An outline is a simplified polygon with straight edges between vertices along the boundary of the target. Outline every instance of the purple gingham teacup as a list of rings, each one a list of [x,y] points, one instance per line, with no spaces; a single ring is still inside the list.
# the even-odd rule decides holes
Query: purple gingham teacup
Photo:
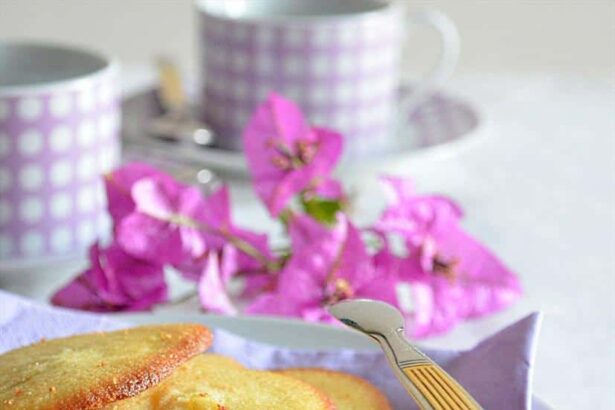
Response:
[[[212,126],[218,137],[216,142],[223,148],[240,149],[242,131],[254,109],[273,90],[297,102],[312,123],[338,129],[345,137],[345,153],[352,159],[390,150],[398,124],[398,111],[403,110],[406,115],[437,84],[449,76],[456,63],[459,45],[458,35],[453,23],[435,10],[414,15],[412,21],[430,25],[440,33],[442,41],[441,57],[431,74],[414,86],[415,92],[407,98],[400,99],[398,91],[403,84],[400,65],[408,20],[400,3],[378,0],[201,0],[196,3],[200,14],[200,44],[203,51],[201,64],[202,82],[202,118]]]
[[[119,160],[119,99],[117,87],[117,65],[100,55],[87,51],[65,47],[30,43],[0,42],[0,271],[4,267],[36,265],[82,255],[84,251],[99,235],[107,232],[109,225],[106,213],[101,175],[115,166]]]

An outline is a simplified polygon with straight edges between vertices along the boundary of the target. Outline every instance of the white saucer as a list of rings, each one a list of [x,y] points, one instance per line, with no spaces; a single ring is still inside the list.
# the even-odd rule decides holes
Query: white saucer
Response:
[[[418,158],[425,159],[454,155],[468,142],[475,139],[484,122],[476,107],[461,98],[450,95],[445,92],[440,92],[435,94],[422,104],[412,114],[405,114],[406,118],[399,118],[399,124],[408,124],[400,128],[387,151],[379,155],[367,156],[359,160],[343,159],[338,170],[341,174],[355,172],[359,169],[363,171],[390,171],[399,165]],[[198,147],[191,143],[178,144],[159,141],[148,136],[143,128],[149,118],[159,115],[154,93],[150,91],[131,97],[125,102],[123,119],[126,150],[132,159],[141,156],[145,159],[155,157],[164,160],[179,159],[183,162],[233,174],[247,175],[247,165],[243,152],[211,147]]]

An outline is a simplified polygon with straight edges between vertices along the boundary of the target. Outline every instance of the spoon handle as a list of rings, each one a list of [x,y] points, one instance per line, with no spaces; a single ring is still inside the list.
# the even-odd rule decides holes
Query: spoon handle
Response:
[[[415,389],[409,389],[414,398],[423,410],[468,410],[481,409],[480,405],[467,393],[465,389],[461,386],[441,368],[433,363],[423,363],[421,364],[413,364],[406,367],[402,367],[401,370]],[[415,397],[417,392],[423,397]]]
[[[481,409],[480,405],[476,402],[466,390],[440,367],[404,337],[403,327],[393,331],[371,335],[381,346],[398,379],[422,410],[470,410]]]
[[[176,111],[184,109],[187,103],[185,94],[183,88],[181,77],[177,66],[170,60],[161,56],[157,62],[160,83],[159,96],[165,110],[170,111]]]

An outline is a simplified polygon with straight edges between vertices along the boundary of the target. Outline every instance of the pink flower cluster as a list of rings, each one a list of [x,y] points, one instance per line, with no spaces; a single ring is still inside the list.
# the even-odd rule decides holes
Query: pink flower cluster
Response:
[[[330,176],[342,152],[342,137],[334,131],[310,127],[295,104],[273,93],[256,111],[245,131],[244,146],[255,190],[273,217],[279,217],[286,227],[290,241],[289,250],[282,252],[271,252],[266,235],[240,228],[231,221],[229,191],[225,186],[206,198],[197,188],[180,184],[169,176],[144,164],[128,164],[105,177],[109,208],[114,224],[114,240],[109,246],[93,245],[90,252],[91,266],[53,296],[53,303],[74,308],[100,311],[143,310],[168,300],[164,268],[171,267],[196,283],[201,304],[207,311],[229,314],[239,313],[234,301],[241,300],[246,307],[242,313],[291,316],[311,321],[333,321],[326,309],[327,305],[349,298],[367,298],[383,300],[398,307],[406,317],[409,335],[417,338],[445,332],[462,320],[478,317],[504,309],[521,296],[519,279],[491,252],[461,227],[462,211],[454,201],[443,196],[417,194],[408,179],[389,177],[381,179],[389,198],[388,205],[373,226],[363,229],[356,227],[345,213],[347,199],[340,184]],[[243,282],[244,288],[240,295],[230,295],[229,284],[233,281]]]

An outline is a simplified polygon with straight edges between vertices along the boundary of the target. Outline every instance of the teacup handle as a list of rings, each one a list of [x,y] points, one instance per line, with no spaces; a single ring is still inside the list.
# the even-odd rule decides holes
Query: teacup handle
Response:
[[[410,25],[426,25],[431,27],[439,33],[441,42],[441,51],[439,59],[432,69],[418,81],[414,83],[414,87],[411,93],[402,98],[400,104],[400,108],[406,117],[408,113],[413,112],[429,95],[431,91],[450,77],[454,70],[458,60],[460,49],[460,37],[456,26],[452,20],[444,14],[436,10],[425,10],[414,14],[409,19]],[[405,78],[403,82],[408,81]]]

